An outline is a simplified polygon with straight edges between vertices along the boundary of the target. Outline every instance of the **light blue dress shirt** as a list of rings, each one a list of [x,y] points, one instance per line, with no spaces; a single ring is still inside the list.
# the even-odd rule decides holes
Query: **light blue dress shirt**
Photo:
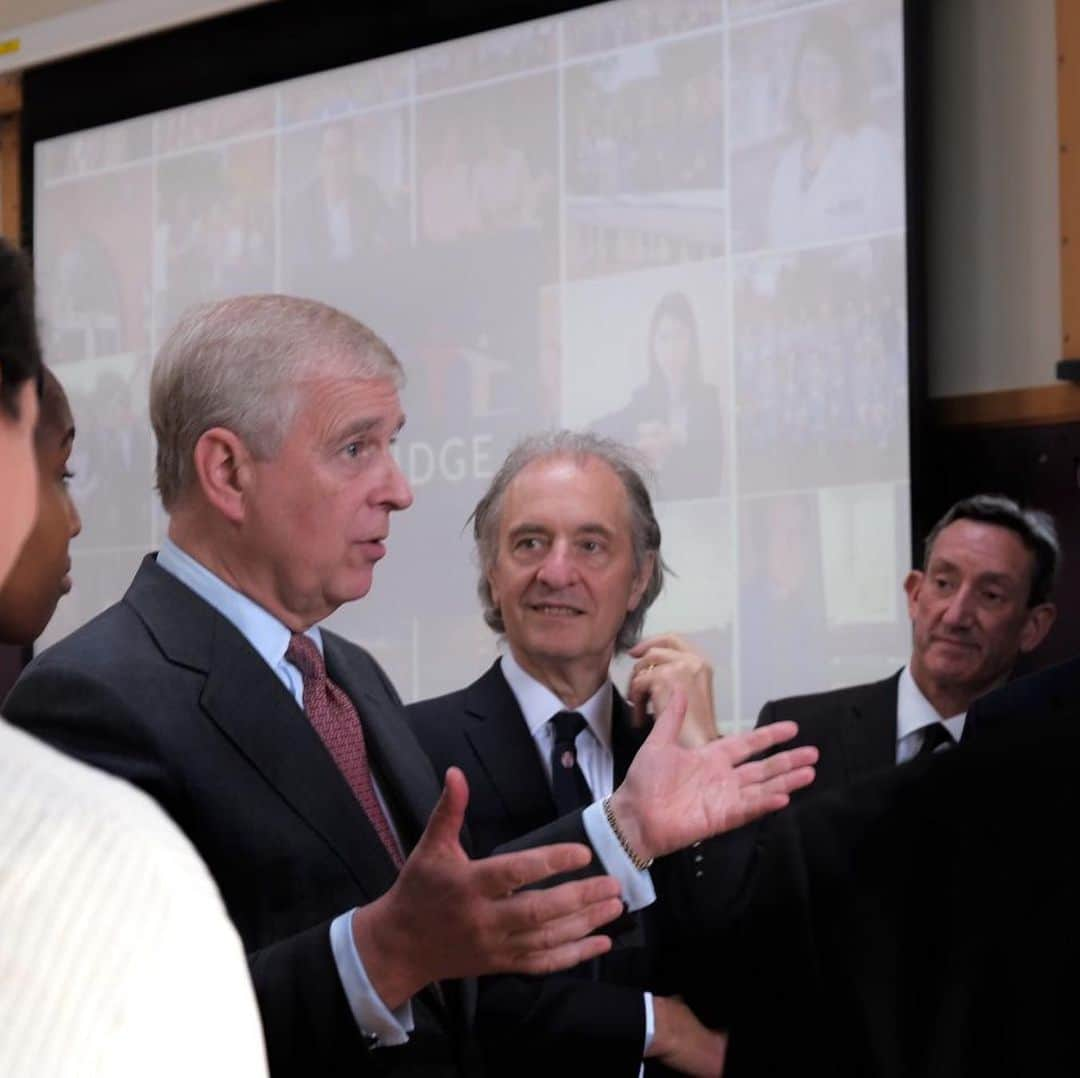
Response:
[[[285,659],[292,631],[263,608],[224,582],[167,538],[156,557],[158,566],[178,579],[230,621],[263,659],[303,709],[303,683],[300,671]],[[405,1043],[414,1025],[410,1002],[392,1012],[383,1003],[368,978],[351,930],[353,909],[335,919],[330,926],[330,944],[340,980],[358,1028],[378,1045],[392,1046]],[[321,633],[316,626],[305,632],[322,653]],[[385,802],[376,785],[376,793],[385,810]],[[387,820],[393,825],[391,814],[386,810]]]

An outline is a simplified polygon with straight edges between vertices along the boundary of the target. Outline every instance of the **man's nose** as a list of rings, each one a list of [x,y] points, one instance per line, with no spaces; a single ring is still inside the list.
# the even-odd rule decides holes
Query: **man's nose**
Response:
[[[974,595],[972,589],[965,587],[960,587],[950,599],[943,616],[947,623],[954,626],[961,627],[971,624],[974,611]]]
[[[556,542],[551,545],[541,564],[537,575],[539,580],[550,588],[557,589],[567,587],[575,581],[577,571],[572,558],[572,553],[566,543]]]
[[[404,473],[397,460],[391,455],[388,460],[388,471],[384,501],[392,510],[405,510],[413,503],[414,497],[411,487]]]

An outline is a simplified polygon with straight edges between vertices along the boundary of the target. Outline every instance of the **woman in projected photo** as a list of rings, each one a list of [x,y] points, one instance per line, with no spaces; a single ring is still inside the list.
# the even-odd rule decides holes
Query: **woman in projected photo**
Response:
[[[894,138],[865,118],[864,109],[870,94],[862,76],[861,56],[866,44],[858,41],[846,19],[825,13],[814,18],[805,31],[796,54],[791,96],[794,137],[780,156],[772,181],[768,213],[769,245],[776,247],[795,246],[901,227],[902,173]]]
[[[596,423],[597,431],[638,448],[656,471],[659,499],[667,500],[710,496],[719,493],[722,485],[722,453],[723,431],[722,412],[717,388],[703,379],[697,321],[686,294],[672,291],[659,301],[651,319],[648,340],[648,381],[634,392],[627,406]]]

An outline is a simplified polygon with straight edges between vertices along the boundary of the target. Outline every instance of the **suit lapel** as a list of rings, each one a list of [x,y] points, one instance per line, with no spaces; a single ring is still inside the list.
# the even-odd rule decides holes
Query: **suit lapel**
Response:
[[[142,566],[126,598],[141,616],[168,660],[205,673],[206,680],[200,701],[205,713],[274,789],[341,858],[358,887],[370,898],[376,898],[392,884],[397,873],[379,838],[322,743],[291,695],[264,661],[228,620],[149,559]]]
[[[538,813],[546,820],[554,819],[555,807],[550,788],[534,742],[514,695],[504,677],[498,661],[467,690],[465,701],[466,722],[465,733],[478,759],[514,824],[516,834],[523,834],[535,827]]]
[[[841,738],[847,781],[853,781],[865,775],[895,764],[896,754],[898,685],[900,672],[890,678],[867,687],[866,693],[851,706],[851,721],[841,724]]]

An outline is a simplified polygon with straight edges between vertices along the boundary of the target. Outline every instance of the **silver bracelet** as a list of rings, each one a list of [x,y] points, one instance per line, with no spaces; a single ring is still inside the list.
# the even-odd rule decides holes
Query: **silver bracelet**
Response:
[[[611,795],[602,799],[602,805],[605,817],[626,855],[637,870],[642,871],[648,870],[654,864],[654,858],[644,859],[633,849],[620,827],[611,804]]]

